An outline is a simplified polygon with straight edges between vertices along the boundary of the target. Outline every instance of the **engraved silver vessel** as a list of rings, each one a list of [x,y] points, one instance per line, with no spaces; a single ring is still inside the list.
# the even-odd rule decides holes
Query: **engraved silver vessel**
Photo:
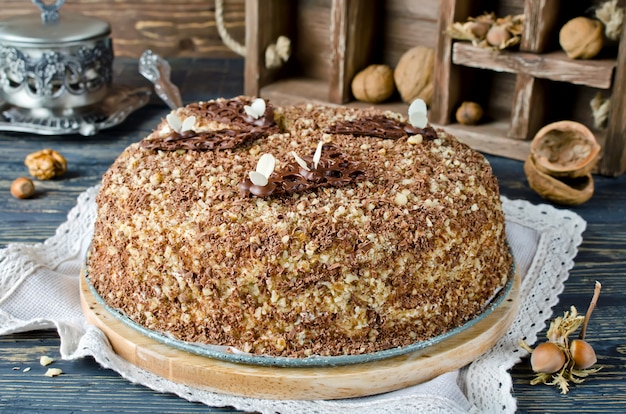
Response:
[[[104,20],[76,14],[60,14],[59,10],[65,0],[57,0],[52,4],[46,4],[41,0],[33,0],[42,13],[0,21],[0,99],[18,108],[26,108],[35,111],[42,109],[57,114],[98,103],[107,97],[112,81],[113,51],[110,24]]]

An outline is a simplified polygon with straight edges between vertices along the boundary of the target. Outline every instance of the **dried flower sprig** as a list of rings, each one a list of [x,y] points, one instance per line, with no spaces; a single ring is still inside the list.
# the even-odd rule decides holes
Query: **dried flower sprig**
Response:
[[[563,395],[569,391],[569,383],[582,383],[586,377],[599,371],[601,367],[591,368],[598,361],[594,350],[590,344],[584,340],[588,322],[597,302],[602,285],[596,281],[593,297],[585,316],[579,315],[574,305],[560,317],[555,318],[551,323],[547,333],[548,341],[541,343],[533,349],[523,341],[520,341],[520,346],[531,354],[531,366],[536,375],[530,383],[532,385],[540,384],[553,385],[559,387]],[[573,334],[581,326],[578,339],[569,340],[569,336]]]

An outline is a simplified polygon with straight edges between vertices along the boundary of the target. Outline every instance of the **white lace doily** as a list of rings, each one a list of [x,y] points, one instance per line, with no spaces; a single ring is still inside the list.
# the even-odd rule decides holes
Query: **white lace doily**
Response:
[[[54,236],[39,244],[13,244],[0,251],[0,335],[25,331],[56,327],[61,338],[61,356],[69,360],[91,355],[103,366],[114,370],[130,381],[142,384],[160,392],[169,392],[191,401],[198,401],[211,406],[231,406],[243,410],[270,413],[281,412],[332,413],[375,413],[383,410],[396,412],[447,413],[488,412],[515,413],[516,402],[511,393],[512,381],[508,370],[526,354],[517,346],[521,338],[532,344],[549,319],[571,269],[587,223],[575,213],[545,205],[533,205],[525,201],[502,199],[507,223],[507,237],[523,279],[521,291],[521,308],[511,328],[492,349],[466,367],[441,376],[423,384],[393,392],[369,397],[327,401],[277,401],[237,397],[213,393],[174,383],[132,366],[115,354],[101,331],[85,322],[80,308],[79,289],[80,269],[91,238],[96,210],[95,197],[99,187],[92,187],[79,196],[77,204],[69,213],[67,221],[60,226]]]

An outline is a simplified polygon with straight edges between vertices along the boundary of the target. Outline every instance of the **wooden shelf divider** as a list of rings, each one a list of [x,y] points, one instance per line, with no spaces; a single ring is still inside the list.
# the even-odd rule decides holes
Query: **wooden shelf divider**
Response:
[[[610,92],[611,110],[606,130],[595,132],[603,147],[603,155],[599,163],[598,172],[605,175],[619,175],[626,172],[626,72],[624,65],[626,58],[626,35],[622,34],[617,58],[606,58],[586,60],[570,59],[563,51],[549,49],[558,37],[560,8],[568,6],[562,1],[524,0],[524,32],[519,51],[497,51],[473,46],[470,42],[454,41],[444,31],[452,23],[465,20],[472,15],[466,0],[445,0],[440,3],[439,28],[441,34],[436,51],[435,76],[438,95],[434,100],[431,110],[433,120],[449,129],[457,128],[452,121],[452,115],[455,109],[465,98],[465,86],[460,74],[463,67],[499,73],[507,73],[515,75],[515,88],[511,98],[509,126],[503,137],[497,129],[489,130],[483,126],[470,129],[479,133],[495,133],[495,135],[482,137],[485,141],[517,140],[528,142],[546,122],[549,110],[547,100],[553,86],[549,82],[558,82]],[[487,152],[501,154],[488,148]]]

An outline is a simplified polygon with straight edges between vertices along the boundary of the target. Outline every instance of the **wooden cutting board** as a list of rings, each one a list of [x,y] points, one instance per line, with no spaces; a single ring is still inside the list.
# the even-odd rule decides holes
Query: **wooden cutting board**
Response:
[[[101,329],[108,338],[115,352],[129,362],[140,368],[174,382],[209,391],[239,396],[272,399],[334,399],[366,396],[395,390],[421,383],[466,365],[491,348],[510,327],[519,309],[520,277],[516,276],[513,286],[499,306],[475,325],[432,346],[400,356],[354,365],[319,367],[274,367],[250,365],[223,361],[189,353],[169,346],[148,337],[119,320],[97,301],[83,275],[81,279],[81,303],[86,320]]]

